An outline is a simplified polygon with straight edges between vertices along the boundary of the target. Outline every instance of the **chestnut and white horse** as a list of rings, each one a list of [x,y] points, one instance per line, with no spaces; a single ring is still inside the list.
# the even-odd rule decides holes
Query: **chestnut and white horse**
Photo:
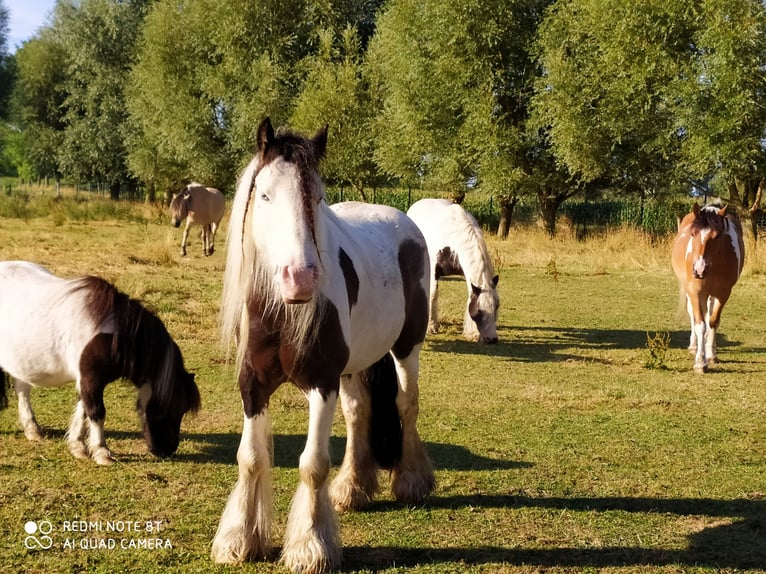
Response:
[[[734,214],[726,212],[728,208],[710,204],[701,209],[695,202],[692,212],[686,215],[680,223],[678,233],[672,246],[671,258],[673,268],[679,282],[681,297],[685,297],[691,325],[691,331],[689,349],[695,354],[694,371],[701,373],[716,363],[716,332],[720,324],[721,313],[743,268],[745,255],[741,224]]]
[[[217,189],[203,186],[197,183],[191,183],[181,192],[173,196],[170,206],[171,222],[174,227],[178,228],[182,221],[186,221],[182,239],[181,250],[182,255],[186,256],[186,247],[190,227],[195,224],[202,226],[201,234],[204,256],[213,255],[215,236],[225,210],[225,202],[223,194]]]
[[[104,386],[119,378],[128,378],[138,389],[138,412],[149,451],[158,456],[171,456],[178,447],[181,420],[185,413],[199,409],[200,396],[192,374],[185,370],[181,352],[158,317],[103,279],[92,276],[69,279],[57,277],[39,265],[24,261],[0,261],[0,374],[6,373],[13,378],[18,401],[20,423],[28,440],[41,440],[42,434],[30,404],[30,387],[57,387],[75,380],[78,400],[67,434],[70,452],[77,458],[93,458],[98,464],[109,464],[114,460],[105,442],[104,433],[105,408],[103,398]],[[4,398],[5,384],[3,379],[0,387]]]
[[[291,132],[275,133],[268,118],[257,129],[257,152],[239,179],[228,237],[221,317],[224,338],[237,340],[238,381],[244,410],[244,427],[238,452],[239,478],[224,509],[212,547],[212,559],[225,564],[269,556],[271,545],[272,502],[269,406],[270,395],[289,379],[306,394],[309,409],[307,442],[299,460],[300,484],[291,504],[281,561],[296,572],[319,573],[338,567],[341,559],[336,510],[359,508],[371,500],[378,487],[377,469],[390,467],[393,492],[398,501],[420,503],[435,487],[433,471],[417,430],[419,354],[427,329],[429,274],[425,241],[415,224],[398,209],[354,202],[328,206],[318,170],[327,143],[327,127],[310,139]],[[338,394],[347,425],[346,453],[340,471],[329,489],[329,437]]]
[[[499,277],[494,273],[494,267],[480,228],[474,217],[460,206],[448,200],[427,198],[417,201],[409,208],[407,215],[414,220],[422,232],[427,242],[432,276],[430,298],[429,332],[436,333],[439,328],[438,282],[442,276],[463,275],[466,280],[468,296],[464,318],[463,333],[468,340],[496,343],[498,339],[496,326],[499,306],[497,287]]]

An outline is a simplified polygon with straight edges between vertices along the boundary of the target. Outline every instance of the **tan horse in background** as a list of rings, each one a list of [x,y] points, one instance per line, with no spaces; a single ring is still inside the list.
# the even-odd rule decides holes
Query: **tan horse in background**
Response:
[[[199,224],[202,228],[203,251],[206,256],[212,255],[214,251],[214,243],[215,235],[225,211],[225,202],[223,194],[217,189],[203,186],[197,183],[191,183],[181,192],[173,196],[170,206],[171,222],[174,227],[179,227],[182,221],[187,220],[183,235],[181,247],[181,254],[185,257],[189,228],[194,224]]]
[[[685,216],[679,225],[679,230],[672,247],[672,266],[679,281],[681,296],[685,296],[691,324],[690,351],[695,352],[694,371],[702,374],[716,363],[716,352],[715,335],[720,323],[721,313],[742,270],[744,262],[744,247],[741,224],[734,214],[727,213],[727,208],[716,205],[708,205],[702,208],[695,203],[693,211]]]

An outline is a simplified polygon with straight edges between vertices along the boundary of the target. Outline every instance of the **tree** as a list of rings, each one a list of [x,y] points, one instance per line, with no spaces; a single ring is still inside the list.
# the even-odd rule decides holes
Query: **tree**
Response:
[[[357,29],[359,41],[364,44],[372,31],[371,21],[380,0],[361,2],[340,0],[318,3],[307,0],[160,0],[154,3],[147,19],[137,65],[132,71],[129,104],[133,129],[130,157],[131,172],[143,179],[170,182],[198,179],[225,188],[231,185],[246,156],[252,153],[255,131],[262,118],[269,115],[277,126],[288,122],[305,79],[314,65],[309,60],[317,51],[320,30],[331,30],[337,35],[350,24]]]
[[[52,177],[58,181],[61,175],[59,152],[62,148],[63,136],[66,125],[64,121],[64,106],[67,96],[67,58],[65,50],[54,31],[47,27],[36,37],[26,42],[16,52],[17,77],[11,98],[12,122],[19,135],[14,139],[16,146],[13,161],[22,177]]]
[[[513,208],[521,196],[529,195],[535,197],[551,234],[555,228],[555,212],[562,201],[580,190],[568,182],[568,174],[551,161],[547,139],[528,126],[530,100],[535,79],[540,72],[531,51],[537,28],[550,1],[544,0],[469,0],[458,4],[435,1],[394,0],[380,16],[377,34],[371,44],[369,56],[373,85],[378,86],[381,112],[377,121],[375,159],[385,172],[408,182],[422,181],[427,187],[451,190],[457,201],[475,185],[492,193],[501,205],[500,236],[507,235]]]
[[[136,43],[143,23],[145,8],[150,0],[134,0],[123,2],[112,0],[84,0],[75,4],[60,0],[54,12],[53,27],[59,35],[67,57],[67,89],[64,138],[60,159],[63,172],[80,181],[95,179],[108,185],[111,198],[118,199],[122,184],[135,185],[127,169],[125,140],[128,129],[125,96],[126,79],[133,63]]]
[[[365,200],[364,186],[375,183],[377,172],[373,159],[373,139],[370,131],[374,113],[365,81],[362,75],[363,54],[357,28],[347,27],[339,39],[340,45],[336,49],[333,30],[320,31],[319,49],[316,55],[309,56],[306,61],[308,72],[303,88],[297,99],[290,123],[298,129],[307,132],[311,132],[328,123],[330,144],[321,170],[328,180],[345,185],[351,185]]]
[[[714,174],[713,185],[746,214],[752,215],[759,207],[766,182],[766,105],[766,8],[760,0],[709,0],[702,3],[695,32],[692,71],[685,83],[678,123],[683,131],[682,152],[684,167],[691,176],[701,179]],[[753,237],[758,236],[751,218]]]
[[[0,0],[0,120],[8,119],[9,110],[9,100],[14,82],[15,72],[14,59],[8,52],[8,48],[7,43],[9,31],[9,20],[10,14],[3,0]]]
[[[626,191],[654,194],[680,187],[688,193],[692,181],[714,178],[719,193],[753,211],[758,205],[766,171],[763,137],[766,118],[764,102],[766,59],[766,9],[760,0],[705,0],[691,4],[683,0],[650,0],[631,4],[612,0],[562,0],[552,9],[542,25],[538,45],[544,71],[534,101],[536,124],[548,130],[557,159],[586,182],[604,177]]]

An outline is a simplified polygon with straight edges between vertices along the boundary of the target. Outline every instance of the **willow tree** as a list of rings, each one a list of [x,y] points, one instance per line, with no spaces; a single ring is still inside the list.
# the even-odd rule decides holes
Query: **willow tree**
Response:
[[[552,8],[541,27],[538,46],[544,72],[533,104],[537,123],[548,130],[557,159],[585,181],[606,178],[616,185],[643,195],[667,191],[674,182],[688,193],[692,181],[712,179],[718,183],[715,192],[752,211],[759,204],[766,168],[763,138],[766,127],[766,75],[766,9],[760,0],[646,0],[637,4],[614,0],[561,0]]]
[[[565,176],[550,159],[545,138],[528,130],[529,104],[539,70],[531,51],[537,28],[550,1],[543,0],[469,0],[457,3],[448,3],[435,0],[393,0],[380,16],[377,33],[370,47],[369,62],[371,77],[377,80],[381,110],[376,131],[376,161],[388,174],[440,190],[448,190],[458,199],[475,185],[493,194],[500,204],[503,217],[501,235],[506,233],[513,207],[520,195],[532,195],[542,206],[552,198],[568,197],[572,192]]]
[[[285,125],[290,118],[308,72],[307,60],[317,53],[320,30],[343,30],[349,23],[364,31],[364,41],[370,32],[370,19],[379,2],[341,0],[319,3],[303,0],[157,0],[147,18],[138,63],[132,71],[129,106],[134,129],[130,153],[131,169],[143,179],[155,179],[163,185],[196,179],[224,188],[231,185],[239,168],[252,150],[256,128],[264,116],[270,116],[275,125]]]

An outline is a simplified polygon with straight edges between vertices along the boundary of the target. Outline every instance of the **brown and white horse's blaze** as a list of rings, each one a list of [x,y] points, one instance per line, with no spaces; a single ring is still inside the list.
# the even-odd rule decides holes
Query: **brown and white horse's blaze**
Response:
[[[170,204],[171,224],[177,228],[185,220],[185,226],[182,239],[181,253],[184,257],[187,253],[186,249],[190,226],[197,224],[202,227],[201,235],[204,255],[208,256],[214,254],[215,235],[225,212],[225,200],[223,194],[218,189],[203,186],[197,183],[191,183],[181,192],[173,196]]]
[[[721,313],[742,270],[744,262],[744,248],[741,225],[737,218],[724,207],[709,205],[702,208],[695,204],[692,212],[686,215],[679,225],[679,230],[672,247],[672,265],[679,282],[681,293],[685,295],[691,324],[690,350],[695,353],[694,370],[701,373],[716,363],[716,352],[715,335],[720,323]]]
[[[282,553],[282,563],[296,571],[314,573],[338,567],[341,559],[336,510],[357,508],[370,501],[378,488],[377,469],[391,467],[393,495],[407,503],[421,502],[435,487],[433,472],[415,425],[418,413],[418,360],[427,325],[429,277],[425,241],[413,222],[394,208],[357,203],[327,205],[317,170],[326,145],[326,127],[310,139],[290,132],[275,134],[268,118],[258,128],[258,151],[239,179],[229,231],[221,315],[223,335],[237,342],[240,391],[244,410],[244,427],[238,452],[239,478],[224,509],[211,551],[216,562],[232,563],[268,556],[271,548],[272,505],[269,398],[279,385],[290,380],[306,394],[309,407],[308,436],[299,461],[300,483],[292,503]],[[337,477],[329,488],[329,436],[339,394],[347,427],[346,453]]]
[[[76,381],[78,402],[67,433],[70,451],[77,458],[93,458],[98,464],[109,464],[114,460],[104,440],[104,422],[106,414],[103,398],[104,389],[107,384],[121,377],[131,380],[138,389],[137,409],[149,451],[158,456],[171,456],[178,448],[181,420],[185,413],[199,409],[200,396],[192,374],[185,371],[182,354],[158,317],[103,279],[91,276],[74,279],[59,278],[38,265],[23,261],[0,262],[0,370],[13,378],[19,406],[19,419],[26,437],[31,440],[41,440],[42,434],[29,403],[30,387],[55,387]]]
[[[461,275],[465,277],[468,292],[468,296],[464,318],[463,334],[469,340],[492,344],[498,342],[497,319],[499,307],[499,297],[497,291],[498,277],[495,273],[491,257],[484,241],[480,227],[474,218],[460,206],[445,199],[428,198],[417,201],[409,208],[407,215],[415,221],[425,237],[428,248],[432,275],[430,299],[429,332],[436,333],[439,328],[438,281],[443,276]]]

